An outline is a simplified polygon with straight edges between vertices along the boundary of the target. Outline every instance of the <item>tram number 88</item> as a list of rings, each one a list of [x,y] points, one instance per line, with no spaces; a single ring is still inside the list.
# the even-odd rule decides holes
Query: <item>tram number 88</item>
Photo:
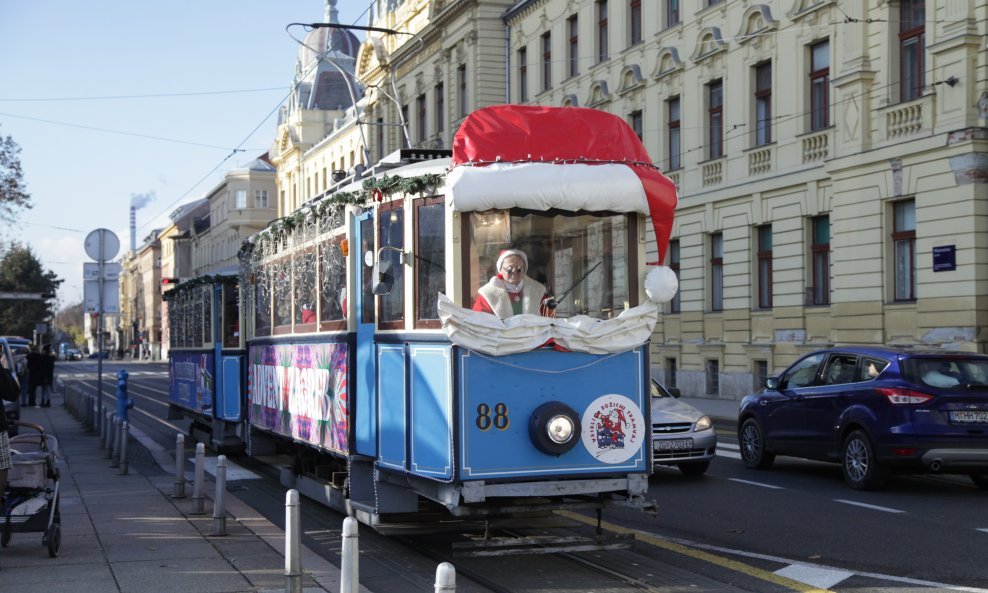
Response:
[[[477,407],[476,425],[481,431],[486,431],[493,427],[498,430],[505,430],[509,427],[510,421],[508,415],[508,408],[506,404],[502,403],[496,403],[492,409],[488,403],[480,403]]]

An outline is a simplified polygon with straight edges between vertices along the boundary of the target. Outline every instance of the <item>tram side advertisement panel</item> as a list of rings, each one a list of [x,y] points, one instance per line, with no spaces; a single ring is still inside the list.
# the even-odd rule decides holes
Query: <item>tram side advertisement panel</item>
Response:
[[[249,401],[250,422],[255,427],[327,450],[343,454],[348,452],[348,417],[349,399],[347,379],[347,345],[343,343],[321,344],[271,344],[250,346]]]
[[[212,413],[214,397],[213,391],[215,383],[212,371],[214,367],[214,353],[192,352],[171,352],[169,362],[170,369],[169,376],[170,383],[169,396],[169,402],[183,408],[207,415]]]

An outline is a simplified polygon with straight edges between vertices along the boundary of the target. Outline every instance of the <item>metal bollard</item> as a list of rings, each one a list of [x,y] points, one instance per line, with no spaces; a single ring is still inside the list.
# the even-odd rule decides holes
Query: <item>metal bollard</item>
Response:
[[[455,584],[455,568],[451,563],[443,562],[437,566],[434,593],[454,593],[456,589]]]
[[[299,495],[297,490],[290,489],[286,494],[285,539],[285,574],[286,580],[285,593],[302,593],[303,589],[302,582],[302,573],[300,553],[300,528],[299,505]]]
[[[129,433],[129,422],[123,421],[121,428],[121,442],[120,447],[119,475],[127,475],[129,470],[129,463],[127,457],[127,444]]]
[[[194,504],[192,514],[204,514],[204,484],[204,462],[205,452],[203,443],[197,443],[195,455],[195,475],[193,493],[192,499]]]
[[[99,436],[99,445],[101,449],[105,448],[105,444],[106,440],[105,424],[101,424],[98,420],[95,425],[97,429]],[[106,413],[104,409],[97,412],[97,417],[100,418]]]
[[[111,441],[111,462],[110,467],[114,468],[118,468],[120,463],[120,453],[121,433],[123,421],[119,417],[114,417],[113,424],[113,438]]]
[[[227,471],[225,455],[219,455],[217,459],[215,482],[215,493],[212,520],[213,518],[213,528],[211,536],[227,536],[226,525],[225,501],[226,481],[226,475]]]
[[[176,454],[175,456],[176,470],[174,485],[173,498],[185,498],[186,494],[185,490],[186,482],[184,472],[185,459],[184,446],[184,435],[180,433],[176,435]]]
[[[343,522],[342,531],[341,581],[341,593],[358,593],[359,587],[359,567],[358,522],[352,517],[346,517]]]

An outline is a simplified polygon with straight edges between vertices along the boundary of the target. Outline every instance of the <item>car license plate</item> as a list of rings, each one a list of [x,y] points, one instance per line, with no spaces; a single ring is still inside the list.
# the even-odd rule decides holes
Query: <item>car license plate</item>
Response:
[[[686,438],[684,439],[660,440],[653,441],[653,450],[658,451],[669,451],[691,449],[693,446],[693,438]]]
[[[952,422],[963,423],[988,423],[988,411],[952,411],[948,413]]]

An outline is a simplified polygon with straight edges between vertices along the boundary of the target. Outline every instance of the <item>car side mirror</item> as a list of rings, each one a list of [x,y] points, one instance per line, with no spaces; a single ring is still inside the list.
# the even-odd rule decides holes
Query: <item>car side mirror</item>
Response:
[[[780,382],[778,377],[770,377],[765,379],[764,383],[766,388],[770,390],[778,390],[779,388]]]

